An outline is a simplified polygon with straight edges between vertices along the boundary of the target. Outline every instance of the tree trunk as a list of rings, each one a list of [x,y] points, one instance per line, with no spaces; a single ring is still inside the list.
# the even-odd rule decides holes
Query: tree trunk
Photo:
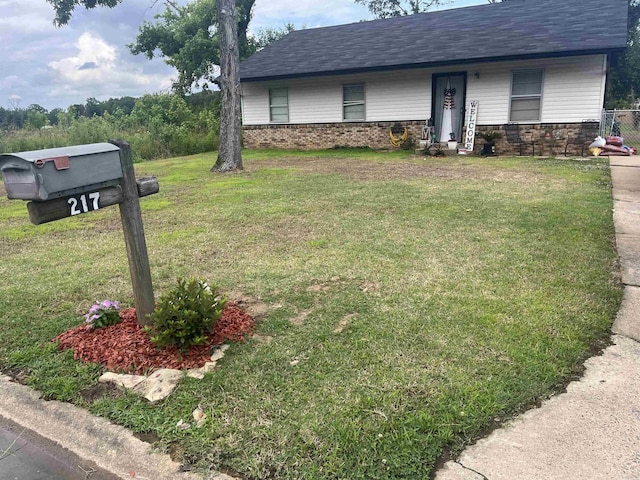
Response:
[[[239,67],[239,50],[237,28],[237,16],[235,0],[217,0],[217,7],[220,48],[220,62],[221,74],[220,78],[221,98],[221,110],[218,159],[211,171],[223,172],[242,169],[241,146],[241,109]]]

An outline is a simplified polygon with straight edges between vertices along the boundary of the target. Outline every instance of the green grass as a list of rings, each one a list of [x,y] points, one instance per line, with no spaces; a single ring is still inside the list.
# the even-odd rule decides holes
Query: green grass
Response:
[[[455,452],[492,424],[558,389],[608,334],[621,297],[615,260],[609,169],[604,160],[570,161],[511,158],[458,158],[424,159],[400,153],[337,150],[318,152],[247,151],[244,172],[225,175],[208,173],[216,158],[210,154],[137,164],[137,175],[158,175],[161,193],[141,200],[156,294],[167,289],[181,276],[203,277],[227,290],[261,298],[273,310],[258,324],[258,334],[274,337],[270,345],[253,340],[232,346],[215,373],[200,381],[186,378],[170,398],[154,407],[130,394],[98,400],[85,406],[137,432],[157,434],[160,447],[197,466],[238,472],[249,479],[427,479],[445,448]],[[69,353],[56,353],[48,340],[82,321],[81,316],[95,300],[107,298],[132,304],[128,268],[116,207],[39,227],[30,225],[23,204],[1,198],[0,203],[0,279],[0,366],[19,372],[47,397],[83,404],[80,391],[95,385],[101,368],[76,364]],[[198,403],[209,417],[203,429],[177,430],[179,419],[187,421]],[[333,331],[346,316],[351,320],[339,334]]]

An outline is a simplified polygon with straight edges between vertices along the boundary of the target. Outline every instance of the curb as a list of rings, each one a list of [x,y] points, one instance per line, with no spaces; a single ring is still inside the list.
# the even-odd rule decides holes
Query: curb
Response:
[[[0,374],[0,390],[2,397],[0,404],[0,415],[24,428],[31,430],[63,447],[85,460],[94,462],[98,467],[124,479],[141,478],[152,480],[202,480],[206,477],[180,471],[180,464],[172,460],[168,455],[152,452],[151,445],[138,439],[123,427],[115,425],[103,418],[97,417],[82,409],[73,405],[56,401],[46,401],[41,399],[36,392],[28,387],[16,383],[9,377]],[[234,480],[223,474],[214,474],[206,480]]]

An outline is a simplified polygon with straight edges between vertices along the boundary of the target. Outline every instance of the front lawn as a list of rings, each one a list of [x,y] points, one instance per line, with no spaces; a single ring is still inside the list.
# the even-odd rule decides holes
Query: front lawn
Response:
[[[614,247],[609,169],[605,158],[582,161],[533,159],[424,158],[356,151],[294,152],[247,151],[245,172],[223,175],[208,173],[216,158],[211,154],[137,164],[137,175],[158,175],[162,192],[141,200],[156,294],[168,289],[179,276],[206,278],[234,297],[253,299],[267,311],[257,324],[259,337],[231,347],[215,372],[202,380],[184,379],[170,398],[154,406],[130,394],[95,389],[101,367],[76,363],[71,352],[59,353],[48,340],[80,322],[94,300],[110,299],[133,304],[123,237],[117,207],[40,226],[30,225],[24,202],[7,200],[0,191],[0,368],[43,392],[44,397],[76,402],[135,431],[156,436],[158,446],[194,468],[237,472],[247,479],[427,479],[444,450],[456,451],[491,425],[557,390],[607,336],[621,297]],[[202,429],[176,429],[179,419],[187,421],[198,404],[209,416]]]

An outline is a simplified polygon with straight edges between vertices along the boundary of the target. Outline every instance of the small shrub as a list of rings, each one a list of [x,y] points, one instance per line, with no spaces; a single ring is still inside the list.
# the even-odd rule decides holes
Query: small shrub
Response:
[[[401,149],[407,151],[411,151],[415,149],[416,144],[415,139],[411,138],[413,137],[409,137],[405,140],[404,140],[400,146]]]
[[[159,298],[158,305],[151,317],[152,325],[145,327],[145,331],[151,336],[151,341],[158,347],[174,345],[184,353],[193,345],[201,345],[207,341],[207,333],[211,332],[216,322],[221,316],[228,300],[219,296],[215,287],[211,287],[204,281],[195,279],[187,281],[178,278],[177,286]]]
[[[85,322],[87,329],[92,330],[102,328],[122,322],[119,313],[119,303],[108,300],[105,300],[101,302],[93,305],[85,316]]]

